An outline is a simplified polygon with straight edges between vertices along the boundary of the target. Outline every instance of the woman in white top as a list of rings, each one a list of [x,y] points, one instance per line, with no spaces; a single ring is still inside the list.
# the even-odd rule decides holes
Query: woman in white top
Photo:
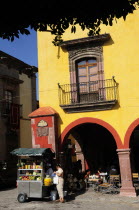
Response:
[[[64,201],[63,187],[64,185],[63,173],[63,169],[62,169],[60,164],[57,164],[56,167],[57,171],[55,172],[54,172],[58,177],[58,184],[56,185],[59,197],[59,201],[63,203]]]

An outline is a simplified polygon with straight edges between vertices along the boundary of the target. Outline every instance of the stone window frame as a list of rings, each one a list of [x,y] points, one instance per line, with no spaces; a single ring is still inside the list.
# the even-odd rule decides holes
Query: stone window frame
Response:
[[[105,34],[98,35],[89,37],[82,38],[70,40],[62,42],[59,46],[61,47],[68,52],[69,60],[69,65],[70,79],[71,83],[76,82],[75,78],[76,66],[76,62],[81,59],[86,58],[90,58],[95,57],[97,60],[99,65],[98,68],[99,73],[104,73],[103,56],[103,45],[105,42],[110,40],[111,38],[110,34],[105,33]]]
[[[96,58],[98,66],[98,73],[99,75],[103,74],[103,80],[104,78],[104,69],[103,54],[103,50],[102,46],[95,46],[91,47],[85,47],[83,48],[79,47],[79,49],[72,49],[68,51],[69,55],[69,64],[70,80],[71,84],[76,83],[77,81],[77,72],[76,65],[79,60],[89,58]],[[102,79],[101,77],[100,79]]]

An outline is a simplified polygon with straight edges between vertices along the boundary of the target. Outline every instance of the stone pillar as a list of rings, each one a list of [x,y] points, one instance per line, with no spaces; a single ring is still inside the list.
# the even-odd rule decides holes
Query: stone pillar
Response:
[[[129,148],[127,149],[117,149],[118,154],[119,158],[120,169],[121,177],[121,182],[122,186],[120,190],[120,195],[124,196],[135,197],[136,197],[135,187],[134,189],[133,185],[131,172],[130,157],[130,150]]]
[[[82,167],[82,171],[85,171],[85,163],[84,156],[82,152],[76,152],[77,161],[80,160],[81,160]]]
[[[76,140],[75,145],[75,151],[77,159],[78,160],[76,161],[81,160],[82,167],[82,171],[85,171],[85,161],[83,153],[80,146],[78,142]]]

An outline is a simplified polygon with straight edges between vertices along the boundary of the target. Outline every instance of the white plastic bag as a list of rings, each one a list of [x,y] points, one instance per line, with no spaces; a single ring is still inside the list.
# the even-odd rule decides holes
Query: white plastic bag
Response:
[[[58,184],[58,178],[57,174],[54,178],[53,176],[53,184]]]

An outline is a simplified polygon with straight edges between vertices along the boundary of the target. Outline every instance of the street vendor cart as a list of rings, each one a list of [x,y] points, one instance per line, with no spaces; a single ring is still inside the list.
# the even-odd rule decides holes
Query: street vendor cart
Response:
[[[52,152],[51,149],[47,148],[19,148],[12,151],[11,154],[14,155],[18,156],[18,161],[17,168],[18,166],[17,175],[17,183],[18,195],[17,200],[21,203],[25,202],[28,198],[43,198],[49,196],[52,190],[53,190],[53,186],[52,179],[49,177],[45,177],[45,168],[46,164],[48,164],[52,163],[55,153]]]

